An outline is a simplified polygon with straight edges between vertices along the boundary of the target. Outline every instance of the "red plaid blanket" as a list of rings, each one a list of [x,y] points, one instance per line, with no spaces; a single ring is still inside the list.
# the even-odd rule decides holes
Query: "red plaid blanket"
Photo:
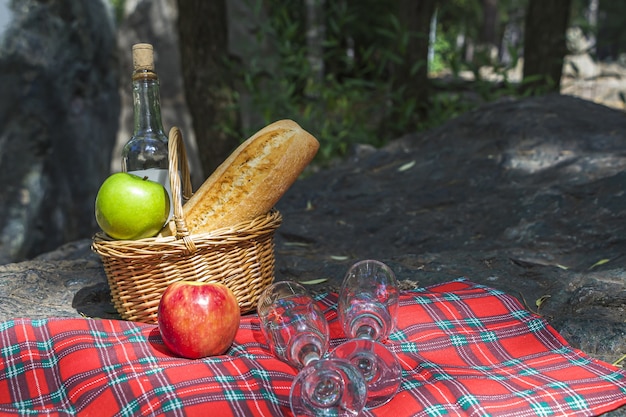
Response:
[[[0,323],[0,415],[109,416],[183,416],[289,416],[288,395],[295,370],[272,356],[260,331],[257,316],[244,316],[235,341],[227,355],[199,360],[188,360],[172,356],[163,344],[156,326],[114,320],[80,319],[13,320]],[[501,292],[464,280],[460,280],[401,294],[398,327],[387,344],[397,355],[403,367],[403,380],[400,391],[389,404],[364,413],[369,416],[515,416],[598,415],[626,404],[626,373],[610,365],[593,359],[568,345],[557,332],[541,318],[525,310],[516,299]],[[336,294],[317,297],[331,324],[332,348],[344,340],[335,309]]]

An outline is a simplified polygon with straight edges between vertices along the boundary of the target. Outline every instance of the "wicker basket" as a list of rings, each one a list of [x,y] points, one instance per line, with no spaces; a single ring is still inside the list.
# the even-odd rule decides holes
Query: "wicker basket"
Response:
[[[207,233],[190,235],[186,228],[180,196],[189,197],[192,192],[184,144],[179,129],[174,126],[169,133],[170,176],[174,208],[175,236],[149,238],[137,240],[113,240],[103,233],[98,233],[93,237],[92,249],[101,256],[108,281],[114,306],[123,319],[148,323],[156,323],[158,306],[162,293],[171,283],[182,280],[210,282],[220,282],[228,286],[234,293],[238,300],[242,314],[255,309],[257,300],[264,288],[272,283],[274,276],[274,233],[281,223],[281,214],[274,210],[251,221]],[[182,178],[182,188],[179,173],[179,161]]]

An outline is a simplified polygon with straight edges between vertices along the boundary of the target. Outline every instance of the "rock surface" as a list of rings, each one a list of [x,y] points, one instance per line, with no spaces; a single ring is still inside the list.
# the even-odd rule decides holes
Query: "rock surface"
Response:
[[[56,248],[63,243],[85,237],[97,227],[93,213],[93,202],[100,184],[108,174],[112,148],[114,143],[119,112],[117,85],[115,33],[112,20],[104,1],[62,0],[44,1],[24,0],[17,2],[4,2],[2,13],[11,17],[6,26],[0,27],[0,92],[0,209],[0,264],[22,260]]]
[[[604,361],[615,362],[626,352],[626,256],[626,119],[621,112],[568,96],[550,96],[488,104],[423,135],[403,138],[380,150],[358,148],[350,159],[312,174],[295,184],[277,205],[285,219],[276,236],[276,278],[302,280],[327,279],[310,288],[318,292],[337,289],[347,268],[358,259],[377,258],[391,265],[405,288],[434,284],[463,276],[514,295],[534,311],[544,316],[571,344]],[[40,317],[85,315],[100,317],[115,317],[109,302],[105,277],[97,257],[89,251],[89,240],[81,240],[27,262],[0,266],[0,320],[18,316]],[[626,415],[624,409],[612,415]]]

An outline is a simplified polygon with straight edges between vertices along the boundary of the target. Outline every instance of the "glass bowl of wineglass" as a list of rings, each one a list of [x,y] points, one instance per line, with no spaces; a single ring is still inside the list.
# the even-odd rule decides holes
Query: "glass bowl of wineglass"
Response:
[[[401,382],[402,369],[394,353],[387,348],[382,342],[386,341],[395,327],[399,300],[399,291],[395,273],[385,264],[376,260],[364,260],[354,264],[345,275],[339,294],[338,307],[338,315],[346,337],[350,339],[335,348],[329,357],[347,360],[355,366],[363,375],[367,384],[368,398],[366,404],[366,408],[374,408],[389,402],[397,392]]]
[[[347,360],[339,358],[329,359],[324,357],[329,347],[329,328],[324,314],[303,286],[293,281],[281,281],[268,286],[259,297],[257,309],[262,331],[274,355],[299,370],[292,384],[290,392],[290,406],[294,416],[358,416],[364,407],[367,397],[366,383],[361,373]]]

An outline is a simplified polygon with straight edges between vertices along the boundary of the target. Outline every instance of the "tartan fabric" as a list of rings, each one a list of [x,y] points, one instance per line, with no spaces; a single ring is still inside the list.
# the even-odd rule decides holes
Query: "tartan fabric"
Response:
[[[289,415],[288,394],[295,370],[272,356],[260,331],[257,316],[243,316],[234,344],[226,355],[198,360],[187,360],[172,356],[163,344],[156,326],[115,320],[53,318],[42,320],[16,319],[0,323],[0,415],[101,416],[276,416]],[[529,312],[514,298],[499,291],[464,280],[458,280],[401,294],[397,329],[386,343],[397,355],[403,368],[403,382],[397,396],[385,406],[363,412],[368,416],[549,416],[598,415],[626,404],[626,372],[590,357],[568,345],[558,333],[541,318]],[[331,323],[331,349],[345,340],[336,313],[336,294],[316,298]]]

